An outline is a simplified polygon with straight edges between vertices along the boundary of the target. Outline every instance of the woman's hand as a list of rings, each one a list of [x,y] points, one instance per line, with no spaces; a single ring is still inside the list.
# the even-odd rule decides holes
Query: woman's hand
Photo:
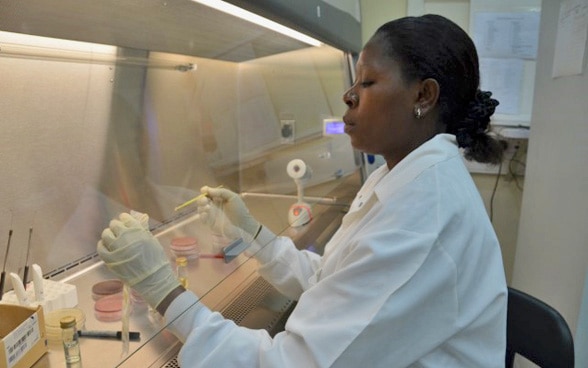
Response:
[[[155,237],[134,217],[127,213],[122,213],[118,219],[113,219],[103,232],[100,240],[97,245],[97,250],[99,255],[109,269],[118,277],[127,283],[134,289],[154,308],[173,290],[180,286],[163,249]]]
[[[255,239],[261,228],[261,224],[251,215],[245,204],[239,195],[227,189],[204,186],[200,191],[207,196],[198,202],[201,218],[214,229],[230,235],[236,231],[230,227],[236,227],[243,230],[248,235],[245,240],[249,242]]]

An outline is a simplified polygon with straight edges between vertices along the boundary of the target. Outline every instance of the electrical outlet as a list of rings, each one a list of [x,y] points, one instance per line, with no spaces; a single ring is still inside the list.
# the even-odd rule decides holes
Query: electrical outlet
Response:
[[[295,120],[293,119],[282,119],[281,121],[280,119],[281,128],[280,133],[281,131],[281,143],[284,144],[290,144],[294,142],[295,134]]]
[[[518,139],[512,138],[501,138],[500,141],[503,145],[504,150],[503,155],[502,167],[499,165],[489,165],[465,160],[466,166],[471,173],[490,174],[498,174],[499,168],[502,175],[515,175],[520,176],[524,175],[525,171],[526,156],[528,140],[523,138]]]
[[[518,176],[523,176],[525,173],[526,162],[526,158],[528,143],[528,139],[517,139],[511,138],[506,140],[507,146],[504,151],[503,168],[502,172],[506,174],[507,173]]]

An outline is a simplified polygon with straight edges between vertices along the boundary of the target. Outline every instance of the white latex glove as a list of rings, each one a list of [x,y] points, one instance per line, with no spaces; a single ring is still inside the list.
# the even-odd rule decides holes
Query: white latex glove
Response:
[[[212,202],[212,200],[207,197],[202,197],[196,202],[198,206],[197,210],[200,221],[207,226],[216,234],[224,238],[231,240],[242,238],[245,242],[250,243],[253,241],[253,235],[251,235],[241,228],[234,226],[223,211],[224,210],[218,206],[223,206],[219,203],[218,205]]]
[[[141,225],[144,229],[149,230],[149,217],[147,214],[132,210],[130,212],[131,217],[135,218]]]
[[[225,188],[213,188],[205,186],[201,188],[201,192],[212,200],[212,205],[205,197],[198,202],[201,217],[206,220],[208,215],[208,223],[214,228],[219,226],[223,226],[223,232],[227,232],[231,233],[234,230],[227,228],[226,221],[223,225],[223,217],[217,211],[223,212],[226,217],[232,226],[242,229],[253,240],[258,234],[261,229],[261,225],[250,213],[244,202],[239,195]]]
[[[103,231],[101,239],[98,243],[97,248],[98,254],[112,272],[126,282],[142,296],[150,306],[155,308],[169,293],[180,285],[174,273],[167,257],[162,247],[152,234],[134,217],[127,213],[122,213],[118,219],[113,219],[107,228]]]

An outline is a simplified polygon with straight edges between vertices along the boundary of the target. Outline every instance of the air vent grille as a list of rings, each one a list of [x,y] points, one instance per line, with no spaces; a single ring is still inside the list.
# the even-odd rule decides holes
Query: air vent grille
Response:
[[[271,312],[264,314],[264,318],[263,323],[266,330],[271,333],[276,329],[276,325],[286,317],[294,302],[279,294],[275,288],[261,277],[259,277],[254,281],[230,304],[221,312],[225,318],[233,320],[236,324],[240,325],[253,310],[260,309]],[[180,368],[176,355],[161,368]]]

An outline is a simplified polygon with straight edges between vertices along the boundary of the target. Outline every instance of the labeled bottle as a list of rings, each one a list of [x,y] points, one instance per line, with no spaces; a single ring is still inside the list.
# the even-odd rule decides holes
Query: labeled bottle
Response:
[[[76,325],[76,319],[72,316],[61,318],[60,325],[62,332],[63,345],[64,349],[66,365],[69,368],[78,367],[82,367],[81,360],[80,348],[79,343],[79,338]]]
[[[177,257],[176,260],[176,275],[180,283],[183,287],[187,289],[188,287],[187,257]]]

